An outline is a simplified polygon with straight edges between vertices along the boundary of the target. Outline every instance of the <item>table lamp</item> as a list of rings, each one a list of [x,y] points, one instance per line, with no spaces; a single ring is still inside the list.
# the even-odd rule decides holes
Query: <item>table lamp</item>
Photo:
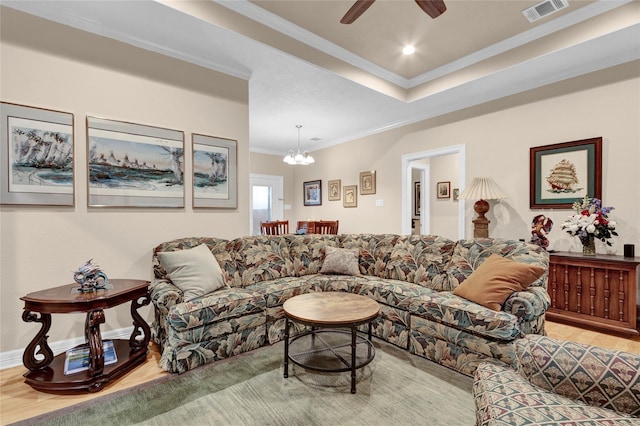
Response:
[[[485,213],[489,212],[490,206],[486,200],[502,199],[506,197],[495,182],[491,178],[485,177],[474,178],[470,185],[465,188],[459,195],[459,199],[468,200],[477,200],[474,205],[474,210],[479,216],[473,220],[474,226],[474,238],[488,238],[489,234],[488,229],[490,221],[485,217]]]

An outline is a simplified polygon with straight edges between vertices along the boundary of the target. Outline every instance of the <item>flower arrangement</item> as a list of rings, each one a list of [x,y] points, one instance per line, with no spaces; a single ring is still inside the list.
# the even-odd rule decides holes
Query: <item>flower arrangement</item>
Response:
[[[608,214],[615,208],[611,207],[602,207],[601,199],[585,197],[582,201],[577,201],[573,204],[573,208],[577,213],[572,215],[561,225],[561,229],[573,236],[578,236],[583,245],[586,245],[595,238],[604,242],[609,246],[613,245],[608,241],[613,235],[618,236],[615,230],[616,222],[608,219]]]

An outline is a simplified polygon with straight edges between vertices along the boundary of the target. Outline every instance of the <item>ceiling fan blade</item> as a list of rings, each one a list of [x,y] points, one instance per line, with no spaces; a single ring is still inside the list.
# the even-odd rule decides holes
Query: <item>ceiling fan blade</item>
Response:
[[[447,10],[446,6],[442,0],[415,0],[421,9],[425,12],[432,18],[436,18]]]
[[[375,0],[357,0],[347,12],[341,20],[340,23],[345,24],[350,24],[356,20],[359,17],[372,5]]]

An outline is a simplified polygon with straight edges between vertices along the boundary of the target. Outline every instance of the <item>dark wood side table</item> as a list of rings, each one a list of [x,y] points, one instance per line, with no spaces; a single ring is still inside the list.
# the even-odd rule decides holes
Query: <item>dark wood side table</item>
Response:
[[[551,308],[545,313],[548,319],[582,325],[606,331],[638,336],[638,295],[640,291],[640,257],[630,258],[613,255],[584,256],[578,253],[564,252],[550,253],[548,291],[551,301]]]
[[[22,319],[26,322],[38,322],[42,324],[39,332],[26,348],[23,357],[23,364],[30,370],[24,374],[25,382],[37,390],[51,392],[77,392],[84,391],[95,392],[101,390],[105,384],[125,373],[146,360],[150,335],[150,327],[137,311],[142,306],[150,303],[149,282],[144,280],[112,279],[105,289],[85,293],[79,292],[79,285],[74,283],[31,293],[21,298],[25,303]],[[86,313],[85,335],[89,350],[89,370],[68,375],[64,374],[65,353],[54,356],[47,342],[47,334],[51,325],[51,314]],[[104,310],[131,301],[131,312],[134,328],[129,340],[112,339],[117,355],[117,362],[110,365],[104,365],[103,344],[99,325],[105,322]]]

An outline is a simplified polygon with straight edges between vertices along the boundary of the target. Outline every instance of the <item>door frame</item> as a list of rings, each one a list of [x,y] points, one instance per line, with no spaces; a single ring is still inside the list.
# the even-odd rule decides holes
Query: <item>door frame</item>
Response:
[[[412,200],[412,181],[411,170],[413,161],[453,154],[458,154],[460,191],[464,190],[466,175],[465,169],[466,159],[466,148],[464,144],[460,144],[436,149],[406,154],[401,157],[402,182],[401,217],[401,231],[403,235],[411,235]],[[458,239],[464,239],[466,234],[465,211],[465,201],[460,199],[458,207]],[[430,184],[430,176],[424,176],[424,182],[421,186],[421,210],[428,214],[425,202],[425,186]],[[430,231],[430,226],[424,223],[425,221],[421,220],[421,230]]]
[[[283,220],[284,216],[284,176],[257,174],[251,173],[249,181],[249,205],[250,209],[249,220],[249,235],[251,235],[253,231],[253,193],[252,189],[254,185],[272,186],[274,189],[271,202],[272,220]]]

